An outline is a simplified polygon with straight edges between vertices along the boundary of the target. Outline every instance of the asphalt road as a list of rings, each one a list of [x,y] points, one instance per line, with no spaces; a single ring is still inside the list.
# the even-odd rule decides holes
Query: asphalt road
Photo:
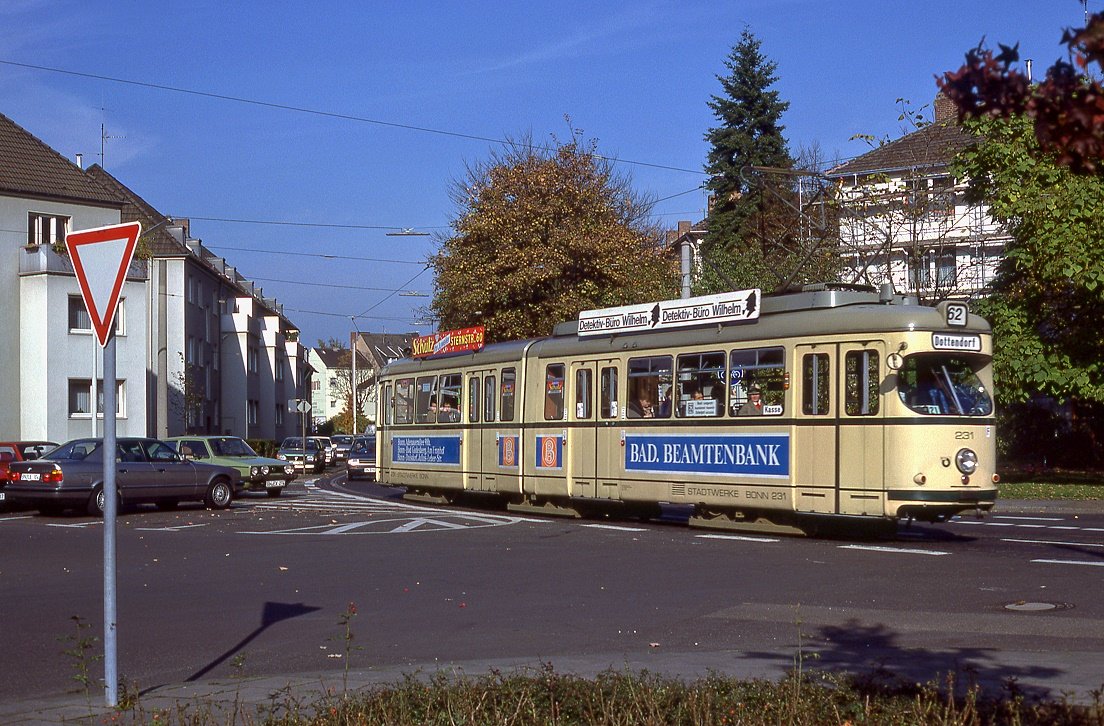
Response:
[[[773,677],[794,666],[866,672],[881,668],[912,681],[928,681],[950,670],[992,686],[1013,678],[1027,692],[1072,691],[1084,695],[1104,682],[1104,512],[1001,507],[986,519],[905,528],[891,541],[773,537],[690,530],[675,509],[661,522],[541,518],[502,511],[436,507],[402,502],[397,491],[332,475],[314,485],[297,484],[278,500],[248,496],[223,513],[185,507],[171,513],[145,508],[120,514],[118,526],[118,671],[138,691],[209,679],[352,670],[399,674],[457,665],[476,675],[490,667],[543,663],[586,674],[625,666],[690,677],[716,671]],[[50,697],[79,689],[80,674],[102,678],[103,522],[85,516],[43,517],[31,512],[0,512],[0,703]]]

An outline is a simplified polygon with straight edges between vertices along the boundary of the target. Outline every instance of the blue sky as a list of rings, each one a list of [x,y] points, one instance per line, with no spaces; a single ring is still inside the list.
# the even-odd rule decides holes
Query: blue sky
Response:
[[[718,90],[724,60],[746,26],[762,40],[762,51],[778,64],[776,89],[791,106],[783,119],[792,152],[816,145],[827,160],[856,156],[869,148],[852,135],[901,136],[899,97],[919,108],[935,97],[934,75],[960,66],[965,51],[980,41],[1020,43],[1021,57],[1034,59],[1037,74],[1063,55],[1061,29],[1084,24],[1081,0],[1007,0],[1003,2],[868,0],[795,0],[587,2],[326,2],[311,4],[273,0],[90,3],[85,0],[4,0],[0,5],[0,60],[148,84],[135,85],[0,63],[0,110],[70,159],[80,151],[87,165],[100,161],[102,123],[105,128],[104,167],[165,214],[192,218],[192,233],[281,302],[307,342],[350,335],[352,315],[363,332],[430,331],[413,323],[429,299],[396,295],[398,289],[431,293],[433,280],[423,263],[439,244],[434,237],[387,237],[383,228],[413,228],[444,235],[458,210],[449,198],[449,185],[490,153],[491,140],[530,134],[537,142],[570,136],[566,116],[631,178],[636,190],[662,200],[654,211],[666,226],[703,217],[704,132],[715,122],[706,103]],[[332,114],[308,113],[151,87],[160,86]],[[1088,0],[1088,12],[1104,10],[1104,0]],[[259,225],[218,219],[296,223]]]

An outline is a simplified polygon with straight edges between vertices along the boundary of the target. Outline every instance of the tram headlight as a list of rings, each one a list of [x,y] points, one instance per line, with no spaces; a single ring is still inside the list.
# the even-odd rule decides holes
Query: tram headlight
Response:
[[[964,474],[971,475],[977,470],[978,460],[977,454],[973,450],[964,448],[958,451],[955,458],[957,468]]]

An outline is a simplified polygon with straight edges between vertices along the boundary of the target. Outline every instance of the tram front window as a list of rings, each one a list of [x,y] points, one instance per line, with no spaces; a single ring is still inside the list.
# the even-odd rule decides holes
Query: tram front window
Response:
[[[993,410],[992,398],[976,374],[983,363],[960,355],[940,353],[914,355],[907,357],[897,375],[899,397],[910,409],[919,413],[932,415],[941,414],[975,416],[989,416]]]

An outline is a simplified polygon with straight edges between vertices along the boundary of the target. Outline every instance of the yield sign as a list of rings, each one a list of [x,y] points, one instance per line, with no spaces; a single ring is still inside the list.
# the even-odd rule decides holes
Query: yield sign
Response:
[[[126,274],[132,260],[141,228],[140,222],[123,224],[86,230],[69,234],[66,240],[66,246],[80,286],[84,303],[89,313],[96,335],[101,347],[105,345],[114,320]]]

